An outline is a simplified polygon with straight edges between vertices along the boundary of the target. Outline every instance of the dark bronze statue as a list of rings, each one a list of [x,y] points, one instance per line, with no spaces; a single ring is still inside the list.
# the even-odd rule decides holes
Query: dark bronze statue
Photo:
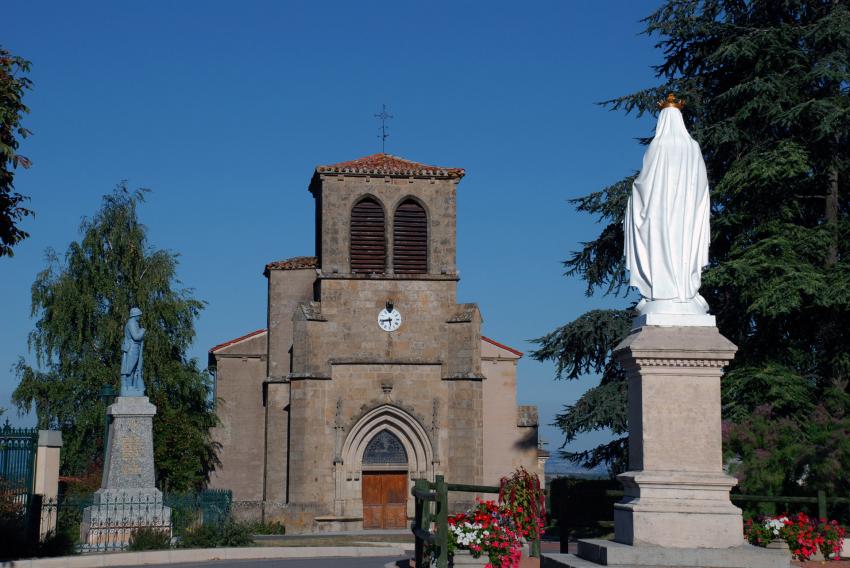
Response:
[[[146,330],[140,326],[139,319],[142,313],[140,309],[134,307],[130,311],[130,317],[125,326],[122,347],[121,378],[120,396],[144,396],[143,367],[143,351],[144,337]]]

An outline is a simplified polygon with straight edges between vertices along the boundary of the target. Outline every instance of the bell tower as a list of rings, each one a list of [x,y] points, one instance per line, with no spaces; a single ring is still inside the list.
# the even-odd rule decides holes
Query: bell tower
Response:
[[[327,275],[354,276],[371,275],[375,277],[401,275],[407,277],[456,276],[456,187],[464,175],[464,169],[429,166],[386,154],[377,154],[360,159],[316,168],[310,187],[316,202],[316,253],[322,272]]]

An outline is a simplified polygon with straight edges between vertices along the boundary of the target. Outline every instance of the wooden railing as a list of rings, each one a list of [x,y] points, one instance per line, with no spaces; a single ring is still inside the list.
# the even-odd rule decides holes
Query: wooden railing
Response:
[[[819,518],[828,518],[827,512],[828,504],[846,504],[850,505],[850,498],[846,497],[828,497],[825,491],[819,490],[816,497],[798,496],[771,496],[757,495],[735,494],[730,494],[730,500],[734,502],[778,503],[784,504],[786,509],[790,509],[789,504],[817,504]],[[605,492],[612,497],[623,497],[624,491],[610,491]]]
[[[423,479],[416,480],[412,492],[415,499],[415,518],[411,528],[415,538],[415,568],[425,568],[426,564],[423,561],[426,545],[432,545],[435,563],[437,568],[448,568],[448,491],[490,494],[499,494],[499,487],[446,483],[443,475],[436,475],[434,483]],[[531,545],[531,556],[539,556],[540,543],[539,537]],[[432,532],[432,523],[436,529]]]

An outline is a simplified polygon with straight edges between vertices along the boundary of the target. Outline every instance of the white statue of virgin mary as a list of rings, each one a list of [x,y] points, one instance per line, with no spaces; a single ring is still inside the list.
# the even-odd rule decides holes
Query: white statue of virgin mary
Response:
[[[708,325],[712,323],[696,317],[707,313],[708,305],[699,294],[702,269],[708,262],[710,204],[706,168],[698,143],[688,134],[680,109],[684,105],[671,94],[662,102],[655,135],[644,156],[641,172],[634,182],[624,221],[626,267],[630,274],[630,285],[638,289],[642,297],[637,307],[639,315],[654,314],[673,316],[659,321],[660,325]]]

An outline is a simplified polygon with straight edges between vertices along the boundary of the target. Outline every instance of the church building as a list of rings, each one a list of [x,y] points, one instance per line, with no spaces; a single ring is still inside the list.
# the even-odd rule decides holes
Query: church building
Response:
[[[538,464],[537,408],[516,404],[516,364],[522,353],[481,335],[482,318],[476,303],[457,304],[456,229],[456,192],[465,170],[425,165],[382,153],[351,161],[316,168],[308,188],[315,201],[315,255],[271,262],[264,267],[268,285],[267,327],[210,349],[210,366],[215,368],[217,409],[221,424],[213,430],[222,465],[212,475],[210,487],[231,489],[241,513],[268,520],[284,520],[290,533],[408,527],[415,505],[410,495],[414,480],[443,474],[448,482],[493,485],[520,465],[543,476]]]

